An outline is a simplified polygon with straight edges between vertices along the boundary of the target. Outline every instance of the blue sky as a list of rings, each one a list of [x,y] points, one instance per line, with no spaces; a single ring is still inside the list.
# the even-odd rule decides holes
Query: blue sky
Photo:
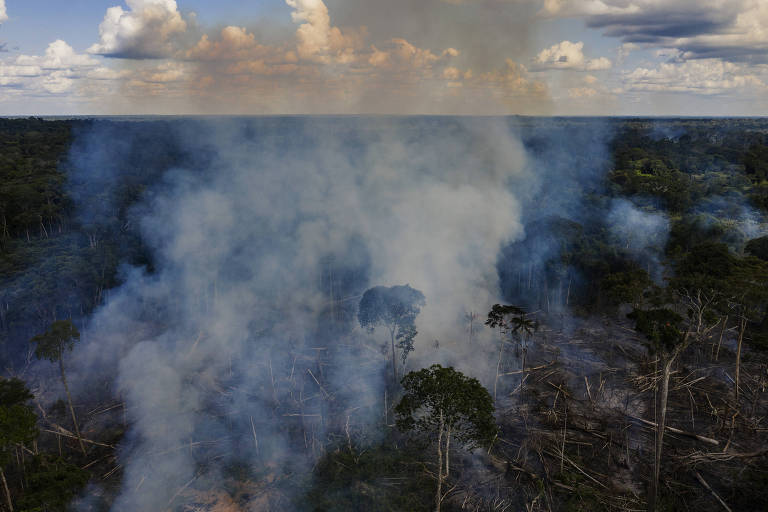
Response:
[[[294,114],[299,113],[649,115],[766,115],[768,111],[768,2],[761,0],[418,0],[266,0],[259,1],[209,0],[0,0],[0,40],[7,51],[0,54],[0,114]]]

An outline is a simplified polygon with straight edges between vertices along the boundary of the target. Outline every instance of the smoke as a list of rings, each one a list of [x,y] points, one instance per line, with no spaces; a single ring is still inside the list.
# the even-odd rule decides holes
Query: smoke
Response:
[[[497,267],[505,300],[534,309],[550,312],[567,310],[571,288],[575,290],[581,278],[577,269],[563,255],[575,249],[568,244],[577,243],[594,230],[602,226],[610,206],[601,198],[605,191],[605,177],[612,164],[608,145],[613,135],[610,122],[591,119],[573,119],[564,123],[560,118],[525,120],[520,127],[529,156],[533,177],[516,185],[516,189],[521,191],[524,235],[504,248],[498,259]]]
[[[715,232],[722,233],[721,240],[737,251],[741,250],[746,242],[752,239],[764,236],[767,232],[765,215],[750,205],[748,199],[736,191],[724,196],[720,195],[708,197],[704,199],[692,209],[692,214],[696,215],[701,227]]]
[[[122,445],[123,488],[113,510],[157,510],[185,497],[177,491],[216,481],[232,464],[243,462],[271,474],[270,479],[305,467],[318,455],[337,421],[349,420],[353,431],[361,433],[380,417],[387,360],[356,326],[354,314],[359,295],[371,285],[409,284],[423,292],[428,302],[417,319],[416,364],[462,359],[458,367],[476,376],[486,362],[481,337],[467,347],[462,319],[468,310],[485,311],[500,296],[495,263],[500,248],[522,234],[520,202],[511,189],[522,191],[532,178],[522,145],[504,120],[268,118],[241,120],[182,121],[165,124],[182,155],[206,155],[204,167],[174,165],[146,193],[131,215],[151,253],[155,272],[125,267],[122,285],[92,318],[71,364],[83,384],[97,372],[115,372],[115,390],[126,403],[130,428]],[[97,124],[73,155],[76,176],[98,171],[102,184],[113,165],[137,149],[135,141],[147,137],[144,123],[127,124],[114,131]],[[431,340],[439,338],[441,350],[435,352]],[[194,159],[181,157],[174,164]]]
[[[638,262],[648,269],[649,274],[658,284],[662,281],[664,267],[662,263],[662,256],[668,239],[670,227],[669,220],[665,214],[653,211],[645,211],[626,199],[614,199],[606,220],[608,226],[611,232],[618,240],[621,246]]]

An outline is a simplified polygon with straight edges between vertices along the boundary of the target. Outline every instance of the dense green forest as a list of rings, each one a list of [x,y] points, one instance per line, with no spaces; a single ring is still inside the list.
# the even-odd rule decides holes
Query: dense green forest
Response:
[[[225,475],[209,476],[202,461],[189,484],[173,491],[165,509],[190,511],[281,510],[563,510],[765,510],[768,499],[768,285],[768,122],[758,119],[513,119],[509,120],[535,162],[548,160],[551,141],[596,124],[606,143],[602,154],[572,152],[559,166],[563,184],[543,184],[542,201],[553,201],[561,186],[578,199],[578,216],[566,208],[533,210],[524,214],[525,236],[502,247],[496,262],[503,301],[488,311],[467,312],[468,344],[479,331],[493,337],[494,374],[478,380],[441,366],[406,372],[425,295],[409,286],[359,287],[367,262],[338,269],[329,258],[324,276],[334,288],[316,344],[287,346],[284,368],[292,383],[297,360],[307,360],[308,380],[322,404],[310,410],[303,387],[299,412],[288,410],[277,389],[289,386],[271,359],[261,390],[269,407],[310,464],[276,467],[257,439],[258,418],[241,419],[246,442],[255,444],[261,465],[238,461],[227,464]],[[173,168],[211,172],[212,149],[201,143],[193,152],[182,149],[186,131],[169,129],[169,121],[142,121],[146,129],[136,130],[128,120],[48,120],[0,119],[0,363],[0,470],[4,508],[16,511],[64,511],[74,498],[79,510],[109,510],[119,494],[124,476],[120,456],[130,443],[124,398],[110,387],[111,370],[96,371],[86,386],[82,371],[70,377],[68,361],[91,317],[126,280],[127,268],[139,268],[150,278],[158,265],[141,226],[142,211]],[[345,383],[324,375],[325,361],[346,350],[372,353],[381,360],[383,394],[368,405],[383,417],[374,429],[350,431],[349,411],[340,405]],[[95,130],[113,133],[123,159],[105,159],[109,168],[82,174],[83,162],[99,151],[84,135]],[[372,346],[334,344],[358,327],[379,341]],[[233,383],[210,384],[224,397]],[[326,436],[316,440],[314,423],[321,423]],[[576,170],[596,167],[589,180]],[[333,297],[355,297],[354,302],[333,302]]]

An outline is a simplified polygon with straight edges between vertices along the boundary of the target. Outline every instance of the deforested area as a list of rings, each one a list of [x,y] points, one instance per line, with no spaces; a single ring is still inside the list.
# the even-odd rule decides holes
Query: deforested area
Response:
[[[15,511],[517,511],[763,511],[768,502],[768,121],[757,118],[357,117],[277,117],[0,119],[0,477],[3,508]]]

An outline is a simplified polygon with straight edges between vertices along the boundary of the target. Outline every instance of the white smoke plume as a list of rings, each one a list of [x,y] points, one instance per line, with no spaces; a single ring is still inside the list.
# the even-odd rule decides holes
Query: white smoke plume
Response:
[[[366,336],[356,326],[353,306],[367,286],[409,284],[425,293],[427,304],[418,319],[414,366],[447,361],[482,379],[487,364],[482,339],[467,347],[463,316],[470,308],[483,314],[499,296],[495,264],[500,248],[521,234],[519,202],[511,189],[529,182],[524,149],[503,120],[294,119],[192,122],[175,128],[190,151],[205,151],[212,161],[206,170],[173,169],[147,195],[135,215],[156,262],[155,273],[126,269],[125,283],[93,317],[74,362],[83,379],[93,369],[116,369],[116,388],[126,402],[130,427],[122,449],[123,489],[113,510],[155,510],[167,508],[175,493],[187,483],[214,477],[235,459],[279,472],[308,463],[308,455],[296,447],[298,426],[285,418],[294,393],[325,394],[322,382],[339,391],[333,407],[349,407],[353,428],[361,428],[376,415],[368,406],[382,395],[387,360],[365,346]],[[347,331],[322,331],[332,307],[345,308]],[[80,173],[104,162],[91,155],[82,160]],[[312,426],[312,439],[323,436],[329,425]],[[326,354],[322,363],[307,358],[314,349]],[[440,339],[441,350],[432,349],[433,339]],[[353,276],[344,287],[342,275]],[[106,150],[101,158],[116,158]]]
[[[607,218],[607,225],[622,247],[632,255],[634,259],[646,269],[651,277],[657,282],[661,283],[664,267],[661,260],[669,235],[670,223],[668,218],[664,213],[645,211],[626,199],[613,199]]]

